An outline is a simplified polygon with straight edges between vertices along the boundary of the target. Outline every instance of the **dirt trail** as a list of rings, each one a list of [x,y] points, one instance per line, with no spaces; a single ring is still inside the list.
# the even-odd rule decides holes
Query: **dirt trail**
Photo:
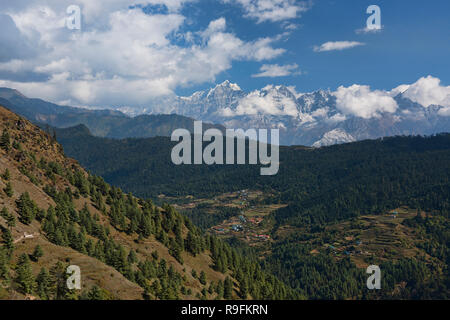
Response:
[[[18,243],[23,240],[34,239],[34,238],[39,236],[40,235],[36,233],[32,234],[29,234],[25,232],[24,235],[13,241],[15,242],[13,242],[14,244]]]

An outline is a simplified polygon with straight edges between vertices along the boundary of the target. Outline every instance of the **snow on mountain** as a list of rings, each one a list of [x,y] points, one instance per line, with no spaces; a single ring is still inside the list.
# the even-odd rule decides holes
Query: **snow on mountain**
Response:
[[[372,90],[367,86],[354,85],[347,88],[341,87],[335,92],[324,90],[299,94],[289,87],[281,85],[276,86],[272,85],[248,93],[243,91],[239,85],[226,81],[208,90],[196,92],[188,97],[169,97],[154,101],[146,109],[122,108],[118,110],[133,116],[144,113],[149,114],[179,114],[200,120],[222,124],[229,128],[267,128],[280,128],[280,143],[286,145],[298,145],[321,146],[394,135],[404,135],[417,134],[426,135],[450,131],[450,112],[447,106],[436,105],[424,106],[410,99],[411,93],[406,87],[396,88],[389,92]],[[417,102],[425,94],[422,89],[418,97]]]
[[[315,147],[329,146],[330,145],[345,143],[350,142],[355,142],[353,141],[357,140],[342,129],[338,128],[333,130],[332,130],[324,134],[322,138],[314,143],[312,146]]]

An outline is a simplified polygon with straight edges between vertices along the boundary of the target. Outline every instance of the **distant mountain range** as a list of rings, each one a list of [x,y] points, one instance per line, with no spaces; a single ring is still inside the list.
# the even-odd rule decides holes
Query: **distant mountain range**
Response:
[[[330,91],[320,90],[310,93],[298,94],[291,88],[284,86],[269,86],[249,93],[245,92],[236,84],[226,81],[210,89],[197,92],[188,97],[175,96],[163,98],[149,102],[148,107],[121,107],[105,110],[95,110],[61,106],[38,99],[29,99],[16,90],[0,87],[0,104],[25,117],[32,121],[48,124],[55,127],[65,128],[82,124],[86,125],[94,136],[113,138],[169,136],[176,128],[185,128],[192,131],[194,119],[218,125],[204,124],[205,130],[213,126],[222,130],[226,128],[259,129],[280,128],[280,144],[285,145],[301,145],[317,147],[396,135],[429,135],[446,132],[450,132],[450,116],[446,107],[437,105],[423,106],[407,98],[404,91],[392,97],[397,105],[395,112],[382,111],[371,117],[363,117],[343,111],[342,106],[338,107],[336,95]]]
[[[444,106],[423,106],[405,97],[403,92],[393,97],[399,106],[394,113],[386,112],[380,113],[378,117],[364,118],[349,114],[345,114],[337,107],[336,98],[330,91],[320,90],[310,93],[298,94],[293,90],[285,86],[270,86],[248,93],[244,92],[237,84],[226,81],[209,90],[196,92],[189,97],[173,97],[158,101],[146,108],[119,108],[123,112],[130,115],[147,114],[175,114],[182,115],[205,121],[222,124],[229,128],[280,128],[280,144],[291,145],[321,146],[398,135],[428,135],[450,131],[450,117],[443,114]]]
[[[62,106],[39,99],[32,99],[25,96],[16,90],[7,88],[0,88],[0,104],[14,112],[25,117],[32,122],[40,124],[47,124],[54,127],[62,128],[66,128],[84,124],[94,136],[113,138],[133,138],[163,136],[170,136],[175,129],[180,128],[185,128],[189,130],[193,130],[194,119],[179,115],[172,114],[152,115],[140,115],[135,117],[131,117],[119,111],[111,110],[93,110],[66,106]],[[204,123],[204,130],[214,127],[224,130],[223,126]]]

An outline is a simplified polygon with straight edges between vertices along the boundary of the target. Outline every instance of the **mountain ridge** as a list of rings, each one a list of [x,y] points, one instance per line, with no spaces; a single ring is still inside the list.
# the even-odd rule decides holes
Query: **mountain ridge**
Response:
[[[329,90],[318,90],[313,92],[299,94],[293,89],[283,85],[269,85],[259,90],[244,92],[239,86],[227,80],[211,89],[197,92],[187,97],[174,97],[152,103],[144,109],[134,108],[117,108],[125,113],[135,115],[142,113],[151,114],[179,114],[195,118],[200,120],[223,124],[226,128],[275,128],[280,129],[281,145],[297,145],[318,146],[328,144],[344,143],[353,140],[373,139],[387,136],[417,134],[427,135],[450,131],[450,117],[445,115],[446,107],[434,105],[424,107],[404,96],[408,90],[398,93],[392,97],[398,107],[395,112],[382,111],[370,117],[357,116],[343,111],[337,107],[337,97]]]
[[[39,99],[28,98],[15,89],[4,88],[0,88],[0,104],[6,107],[12,111],[25,117],[29,120],[39,124],[47,124],[54,127],[67,128],[82,124],[86,125],[93,134],[100,137],[119,138],[166,136],[170,136],[175,129],[182,128],[193,130],[194,119],[180,115],[169,115],[165,114],[157,115],[147,115],[145,114],[131,117],[119,111],[110,109],[88,109],[59,105]],[[204,123],[205,130],[209,128],[217,128],[222,131],[226,129],[222,126],[209,123]]]
[[[298,297],[297,293],[273,276],[262,271],[255,261],[241,255],[222,241],[204,234],[187,219],[168,205],[161,207],[155,206],[151,200],[137,199],[130,193],[125,195],[121,189],[107,184],[101,177],[91,175],[80,166],[76,160],[66,157],[60,144],[50,135],[23,118],[0,106],[0,299],[108,300],[113,299],[127,300],[144,299],[239,299],[256,298],[281,299]],[[82,287],[79,291],[68,288],[66,284],[67,275],[66,268],[71,264],[81,267]],[[240,289],[253,277],[266,280],[253,284],[250,288]],[[84,125],[79,125],[71,131],[82,130],[81,134],[89,132]],[[269,282],[272,291],[259,289]],[[252,272],[246,271],[250,264]],[[238,273],[240,281],[234,278]]]
[[[423,106],[407,98],[408,90],[401,92],[392,89],[390,101],[397,106],[395,111],[378,105],[379,110],[369,115],[369,110],[363,110],[362,114],[354,114],[347,111],[351,107],[338,105],[337,95],[329,90],[319,90],[308,93],[297,93],[294,88],[281,85],[268,85],[261,89],[248,92],[243,91],[240,86],[227,80],[207,90],[198,91],[187,97],[172,96],[151,101],[145,108],[125,107],[118,107],[100,110],[60,106],[38,99],[29,99],[16,90],[4,88],[0,88],[0,102],[31,120],[57,127],[66,128],[82,123],[86,125],[94,135],[101,137],[117,138],[170,136],[175,129],[184,128],[192,131],[194,120],[203,120],[205,130],[214,127],[222,131],[226,128],[237,129],[280,129],[280,145],[301,145],[318,147],[328,145],[398,135],[429,135],[450,131],[450,118],[447,107],[436,105]]]

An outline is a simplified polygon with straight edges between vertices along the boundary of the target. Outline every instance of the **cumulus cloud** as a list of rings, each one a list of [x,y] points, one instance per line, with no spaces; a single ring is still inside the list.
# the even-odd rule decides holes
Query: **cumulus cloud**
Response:
[[[255,90],[241,100],[235,110],[228,108],[224,109],[223,115],[229,117],[243,115],[255,115],[260,114],[297,116],[298,112],[295,101],[284,96],[279,96],[278,93],[277,86],[269,85],[261,90]]]
[[[252,77],[280,77],[292,75],[297,75],[301,74],[301,72],[298,68],[300,67],[296,64],[292,64],[286,65],[281,66],[277,64],[270,65],[266,64],[264,64],[260,69],[260,73],[252,75]]]
[[[36,54],[35,49],[36,44],[31,38],[30,40],[23,36],[20,31],[15,24],[12,18],[8,15],[0,13],[0,44],[1,42],[0,51],[0,62],[4,63],[16,59],[23,59],[32,57]]]
[[[446,107],[450,107],[450,86],[441,86],[441,80],[430,75],[429,76],[420,78],[419,80],[414,83],[410,85],[403,85],[402,88],[404,89],[403,96],[415,102],[420,104],[425,107],[432,105],[438,105]]]
[[[197,31],[191,41],[186,45],[179,45],[176,39],[187,37],[188,32],[184,31],[185,17],[179,11],[185,1],[179,0],[156,0],[139,2],[143,5],[150,3],[166,5],[169,9],[167,13],[145,14],[139,7],[133,8],[128,7],[133,1],[118,0],[104,1],[82,1],[83,22],[81,31],[71,31],[64,27],[66,14],[64,6],[72,1],[56,0],[39,1],[17,2],[16,6],[10,5],[5,10],[23,39],[37,39],[37,53],[31,58],[26,58],[16,55],[7,63],[0,60],[0,85],[17,88],[27,95],[34,96],[56,102],[64,101],[76,105],[102,106],[121,105],[141,105],[153,97],[172,94],[177,87],[192,85],[214,80],[217,75],[231,67],[234,61],[261,61],[273,59],[284,53],[284,49],[274,47],[277,38],[260,38],[250,41],[244,41],[226,30],[226,20],[222,18],[212,21],[206,29]],[[40,82],[34,81],[21,82],[8,79],[4,74],[14,72],[43,75]]]
[[[365,44],[360,42],[354,41],[336,41],[334,42],[326,42],[319,46],[315,46],[314,49],[315,52],[322,52],[340,50],[338,51],[353,48],[355,47],[364,45]]]
[[[308,11],[312,5],[312,1],[284,0],[222,0],[226,3],[237,3],[241,5],[249,18],[256,19],[258,23],[267,22],[265,21],[275,22],[282,21],[299,17],[301,13]]]
[[[355,115],[356,116],[367,119],[375,117],[379,117],[381,113],[385,112],[392,113],[397,110],[398,106],[395,100],[390,96],[388,92],[378,90],[372,91],[369,86],[355,84],[349,87],[340,86],[336,91],[332,93],[336,98],[336,107],[345,114]]]

